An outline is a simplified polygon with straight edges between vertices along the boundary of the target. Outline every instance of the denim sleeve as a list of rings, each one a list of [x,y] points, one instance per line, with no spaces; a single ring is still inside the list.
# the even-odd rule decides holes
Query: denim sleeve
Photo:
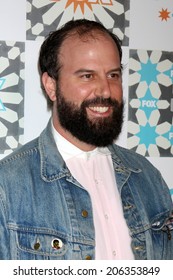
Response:
[[[4,192],[0,185],[0,260],[6,260],[10,259],[10,247],[9,234],[7,226],[7,217],[6,205],[5,201],[6,201]]]

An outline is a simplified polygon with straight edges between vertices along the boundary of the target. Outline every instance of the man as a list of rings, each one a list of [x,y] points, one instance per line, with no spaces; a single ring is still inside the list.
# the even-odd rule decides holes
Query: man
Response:
[[[52,33],[44,42],[40,51],[39,63],[42,85],[52,109],[52,118],[49,122],[47,127],[38,138],[25,145],[19,150],[1,161],[0,166],[0,259],[87,259],[173,259],[173,242],[171,238],[172,222],[172,201],[167,187],[159,172],[144,157],[113,144],[120,132],[123,120],[122,71],[121,61],[122,53],[119,39],[100,24],[93,21],[84,20],[70,21],[61,29]],[[58,240],[61,244],[59,249],[55,250],[52,245],[53,240]]]

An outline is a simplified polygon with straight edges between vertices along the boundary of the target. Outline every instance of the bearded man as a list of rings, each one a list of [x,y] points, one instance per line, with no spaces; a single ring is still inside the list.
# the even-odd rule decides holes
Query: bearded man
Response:
[[[120,40],[100,23],[83,19],[68,22],[60,29],[50,34],[42,44],[39,57],[39,66],[42,86],[52,112],[52,116],[46,128],[37,139],[33,140],[0,162],[0,258],[5,259],[44,259],[59,260],[68,259],[81,260],[98,259],[96,260],[173,259],[173,239],[170,239],[172,226],[172,203],[169,191],[159,171],[142,156],[116,145],[115,142],[121,131],[123,120],[122,60],[122,52]],[[52,244],[53,240],[58,240],[60,245],[56,251]]]

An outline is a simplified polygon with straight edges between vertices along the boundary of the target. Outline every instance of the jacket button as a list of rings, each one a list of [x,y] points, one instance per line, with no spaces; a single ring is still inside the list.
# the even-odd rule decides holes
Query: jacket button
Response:
[[[82,213],[82,217],[86,218],[87,216],[88,218],[88,212],[85,210],[83,210]]]
[[[91,260],[93,258],[89,255],[88,255],[84,258],[87,260]]]
[[[145,248],[142,246],[134,246],[134,248],[133,246],[134,250],[138,251],[139,250],[143,250]]]
[[[40,242],[39,244],[38,242],[34,244],[34,249],[37,250],[40,248]]]

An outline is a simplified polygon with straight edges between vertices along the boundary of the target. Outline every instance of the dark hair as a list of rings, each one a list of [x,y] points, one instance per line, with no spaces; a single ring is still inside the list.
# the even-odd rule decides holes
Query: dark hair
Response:
[[[113,33],[104,27],[101,23],[84,19],[79,19],[77,20],[72,20],[68,22],[58,30],[50,33],[43,43],[40,49],[40,53],[38,63],[40,74],[41,76],[45,72],[47,72],[49,76],[58,81],[58,76],[61,66],[60,61],[58,57],[61,47],[66,38],[74,35],[78,35],[80,37],[84,37],[88,35],[95,37],[93,31],[97,31],[103,34],[107,34],[112,38],[115,43],[117,47],[119,52],[120,60],[121,62],[122,56],[121,40]],[[49,106],[52,106],[52,100],[48,99]]]

